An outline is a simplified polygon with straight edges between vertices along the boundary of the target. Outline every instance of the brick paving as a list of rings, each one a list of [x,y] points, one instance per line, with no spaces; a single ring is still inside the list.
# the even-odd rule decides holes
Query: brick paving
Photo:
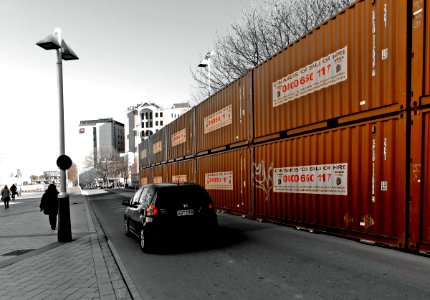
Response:
[[[48,217],[38,210],[42,193],[25,194],[10,203],[9,210],[0,205],[0,299],[140,299],[140,298],[124,267],[120,268],[122,264],[117,255],[113,245],[109,244],[101,228],[88,205],[87,199],[81,193],[79,189],[72,189],[68,190],[70,197],[70,215],[73,241],[68,243],[57,242],[57,231],[50,228]]]

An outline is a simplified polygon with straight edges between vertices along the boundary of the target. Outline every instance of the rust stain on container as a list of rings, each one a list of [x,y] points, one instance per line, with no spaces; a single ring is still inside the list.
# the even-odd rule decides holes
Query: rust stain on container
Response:
[[[407,100],[406,90],[407,86],[407,1],[378,1],[364,0],[358,2],[259,66],[254,71],[254,137],[256,138],[344,116],[349,116],[387,106],[396,105],[398,111],[406,108]]]
[[[251,199],[250,194],[250,150],[248,147],[203,157],[197,159],[198,173],[198,183],[207,189],[213,199],[217,209],[224,210],[245,215],[249,215],[251,210],[250,203]]]
[[[242,77],[210,97],[196,107],[195,114],[196,118],[197,146],[197,152],[206,151],[224,146],[251,140],[252,110],[252,72],[249,72]]]
[[[195,154],[195,131],[194,133],[195,125],[194,119],[195,113],[195,108],[194,108],[182,115],[177,119],[172,122],[165,127],[166,134],[167,156],[167,160],[173,160],[179,158],[181,158]]]
[[[343,231],[345,235],[355,236],[360,234],[370,239],[380,238],[386,243],[398,246],[405,243],[405,229],[406,165],[406,118],[399,116],[320,132],[254,147],[254,160],[253,167],[257,217],[328,230]]]

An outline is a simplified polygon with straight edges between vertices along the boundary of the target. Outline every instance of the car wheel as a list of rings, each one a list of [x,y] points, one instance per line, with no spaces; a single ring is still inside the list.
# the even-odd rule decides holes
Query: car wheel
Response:
[[[141,250],[147,253],[150,253],[152,249],[152,241],[148,238],[148,234],[145,234],[145,232],[142,228],[141,230],[140,237],[140,244]]]
[[[124,219],[124,226],[125,234],[126,236],[130,236],[131,234],[130,230],[129,223],[128,219]]]

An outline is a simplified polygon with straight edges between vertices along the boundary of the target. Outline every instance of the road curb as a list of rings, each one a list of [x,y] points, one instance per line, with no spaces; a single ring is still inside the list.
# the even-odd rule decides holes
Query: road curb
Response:
[[[127,288],[129,292],[132,299],[139,300],[144,299],[140,295],[132,280],[127,271],[120,257],[117,252],[115,247],[112,243],[107,237],[98,219],[92,206],[89,202],[87,197],[85,194],[85,202],[88,209],[88,213],[90,214],[89,209],[93,213],[89,216],[92,217],[92,224],[96,231],[101,231],[103,236],[112,255],[116,265]],[[97,225],[93,223],[97,223]],[[100,239],[99,242],[100,244]]]

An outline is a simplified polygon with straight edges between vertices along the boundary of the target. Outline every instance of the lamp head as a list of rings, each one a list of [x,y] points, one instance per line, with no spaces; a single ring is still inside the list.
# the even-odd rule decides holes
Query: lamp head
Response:
[[[46,50],[56,50],[61,48],[61,46],[58,41],[57,37],[52,34],[50,34],[44,39],[43,39],[35,44]]]
[[[209,63],[209,60],[205,58],[205,59],[202,60],[198,66],[199,67],[207,67]]]
[[[77,60],[79,59],[77,55],[74,52],[66,43],[63,39],[61,42],[62,54],[62,59],[65,60]]]

